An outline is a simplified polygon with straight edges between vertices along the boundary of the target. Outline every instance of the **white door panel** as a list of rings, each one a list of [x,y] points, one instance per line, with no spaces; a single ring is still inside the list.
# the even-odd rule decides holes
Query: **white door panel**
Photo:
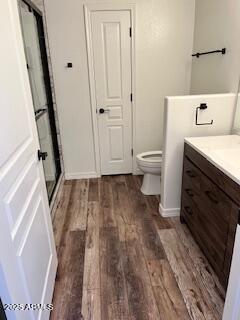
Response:
[[[92,44],[93,50],[93,60],[95,79],[95,86],[98,114],[98,128],[100,148],[101,170],[101,174],[111,174],[132,173],[132,157],[131,153],[132,147],[132,106],[130,97],[131,93],[131,39],[129,34],[129,30],[131,25],[130,11],[96,11],[91,13]],[[104,113],[99,113],[100,108],[105,109]]]
[[[39,147],[32,100],[24,52],[17,4],[16,0],[6,0],[1,2],[0,32],[3,46],[0,51],[1,70],[0,77],[0,202],[0,281],[4,283],[0,288],[0,295],[4,303],[22,304],[51,303],[57,265],[57,261],[47,195],[45,185],[42,164],[37,158],[37,151]],[[7,319],[49,319],[49,311],[7,311]]]

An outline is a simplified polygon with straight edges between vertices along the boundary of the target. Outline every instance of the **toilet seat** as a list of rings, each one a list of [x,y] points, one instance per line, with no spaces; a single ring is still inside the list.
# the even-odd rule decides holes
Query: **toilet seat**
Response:
[[[145,152],[137,155],[137,158],[139,165],[146,167],[157,167],[161,166],[162,160],[162,151],[152,151],[148,152]]]

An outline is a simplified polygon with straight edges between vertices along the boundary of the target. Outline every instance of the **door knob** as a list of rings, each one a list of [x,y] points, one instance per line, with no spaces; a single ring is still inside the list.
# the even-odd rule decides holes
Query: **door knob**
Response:
[[[100,108],[99,111],[100,114],[102,114],[106,112],[107,112],[111,111],[108,109]]]
[[[39,161],[42,160],[44,161],[44,159],[45,161],[48,155],[48,153],[46,152],[41,152],[41,150],[38,150],[38,157]]]

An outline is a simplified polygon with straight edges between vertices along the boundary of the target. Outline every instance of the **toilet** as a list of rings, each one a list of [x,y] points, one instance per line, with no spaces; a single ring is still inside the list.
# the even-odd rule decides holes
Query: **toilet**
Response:
[[[159,195],[160,193],[160,178],[161,174],[162,156],[162,151],[152,151],[150,152],[146,152],[139,154],[136,156],[137,162],[139,168],[144,174],[143,182],[141,188],[141,192],[145,195]]]

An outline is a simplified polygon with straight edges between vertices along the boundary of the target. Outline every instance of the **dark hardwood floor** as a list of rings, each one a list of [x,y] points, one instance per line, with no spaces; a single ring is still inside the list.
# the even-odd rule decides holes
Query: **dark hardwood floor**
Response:
[[[127,175],[125,176],[106,176],[99,179],[65,181],[61,192],[61,196],[55,212],[54,228],[59,264],[53,300],[54,308],[51,315],[51,320],[70,320],[81,319],[88,320],[92,319],[101,320],[143,320],[147,319],[158,320],[220,320],[222,316],[224,300],[224,291],[212,269],[191,236],[186,226],[180,224],[178,218],[170,219],[165,219],[160,216],[158,211],[159,199],[155,196],[145,196],[140,193],[141,177]]]

